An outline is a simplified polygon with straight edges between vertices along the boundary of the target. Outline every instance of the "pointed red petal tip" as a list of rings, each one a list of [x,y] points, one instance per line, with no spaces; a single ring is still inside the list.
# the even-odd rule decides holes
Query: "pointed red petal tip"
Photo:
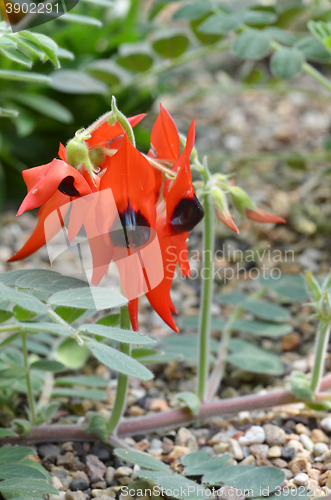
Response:
[[[246,215],[250,220],[261,223],[286,223],[286,220],[283,218],[269,213],[258,208],[255,210],[251,210],[246,208],[245,211]]]
[[[217,209],[216,210],[216,214],[219,219],[230,229],[236,233],[239,234],[239,230],[237,226],[234,222],[229,213],[227,210],[224,210],[223,212]]]

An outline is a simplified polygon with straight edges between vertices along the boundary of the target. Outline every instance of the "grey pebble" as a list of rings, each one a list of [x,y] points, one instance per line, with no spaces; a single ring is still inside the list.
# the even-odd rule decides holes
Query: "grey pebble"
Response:
[[[105,479],[108,486],[112,485],[115,475],[115,468],[110,466],[111,467],[107,467],[106,473],[105,475]]]
[[[103,462],[101,462],[97,456],[90,454],[86,456],[86,471],[91,483],[96,483],[100,481],[103,481],[106,471],[106,467]]]
[[[82,478],[75,478],[71,481],[70,486],[70,490],[75,491],[88,489],[89,485],[89,483],[86,479]]]
[[[320,424],[321,424],[322,429],[327,432],[331,432],[331,417],[326,417],[322,419]]]
[[[276,445],[280,446],[284,444],[286,440],[286,435],[285,431],[281,428],[275,425],[271,424],[265,424],[263,427],[265,434],[265,439],[268,445],[271,446],[276,446]]]
[[[42,444],[42,445],[38,447],[38,452],[40,457],[43,458],[54,456],[56,457],[61,454],[61,450],[59,446],[52,444]]]
[[[314,446],[313,450],[315,456],[321,456],[329,450],[329,447],[324,443],[316,443]]]

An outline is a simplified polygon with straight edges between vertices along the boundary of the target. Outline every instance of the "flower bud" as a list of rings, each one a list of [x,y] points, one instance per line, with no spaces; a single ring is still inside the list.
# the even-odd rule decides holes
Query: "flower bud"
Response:
[[[284,223],[287,221],[286,220],[278,216],[274,215],[262,210],[263,209],[256,208],[253,210],[246,208],[245,209],[245,213],[247,217],[248,218],[256,222],[265,223]]]
[[[217,187],[213,187],[211,191],[211,195],[214,205],[216,214],[219,219],[230,229],[238,234],[240,233],[230,214],[228,208],[226,196],[223,190]]]
[[[77,136],[69,141],[66,147],[67,161],[70,165],[77,169],[83,165],[84,165],[95,185],[93,177],[93,166],[91,163],[89,156],[89,150],[83,138]]]
[[[326,291],[320,300],[319,305],[319,313],[321,318],[326,320],[330,320],[331,318],[331,301],[329,293]]]
[[[247,208],[253,211],[256,210],[253,202],[248,195],[244,190],[237,186],[231,186],[229,189],[233,203],[238,211],[243,215],[245,215],[245,209]]]
[[[322,295],[322,292],[320,287],[318,283],[315,279],[310,270],[306,270],[306,283],[308,290],[309,293],[313,301],[316,302],[320,300]]]

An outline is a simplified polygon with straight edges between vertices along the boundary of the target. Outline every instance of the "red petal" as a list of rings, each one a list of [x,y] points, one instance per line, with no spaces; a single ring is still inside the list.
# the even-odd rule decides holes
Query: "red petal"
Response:
[[[114,125],[110,125],[106,122],[101,125],[91,134],[91,138],[85,141],[89,148],[105,145],[105,143],[125,134],[122,127],[117,121]],[[135,116],[128,118],[128,120],[132,127],[136,126],[147,114],[140,114]],[[120,143],[117,140],[116,147],[113,143],[111,149],[117,149],[120,147]],[[123,139],[121,136],[121,143]]]
[[[42,205],[50,199],[57,190],[62,181],[68,177],[73,179],[73,188],[82,196],[91,193],[91,189],[80,172],[61,160],[55,159],[47,165],[44,165],[23,171],[23,177],[28,189],[28,193],[21,205],[17,214],[19,216],[24,212]]]
[[[245,212],[247,217],[251,220],[262,223],[286,223],[285,219],[275,215],[269,213],[258,208],[255,211],[245,208]]]
[[[62,143],[60,143],[59,148],[58,155],[60,158],[62,160],[66,162],[67,161],[66,148]]]
[[[43,205],[39,211],[37,224],[31,236],[20,250],[12,257],[7,262],[11,262],[23,259],[35,252],[46,244],[46,240],[44,224],[46,219],[49,215],[60,207],[66,204],[68,204],[61,209],[61,218],[63,219],[69,208],[70,202],[70,198],[59,191],[56,191],[52,197]],[[59,224],[54,224],[53,227],[49,225],[49,229],[47,232],[47,239],[49,240],[58,233],[60,228]]]
[[[151,134],[151,148],[148,154],[155,157],[166,160],[177,160],[179,155],[180,145],[180,141],[177,127],[173,119],[166,109],[160,103],[160,112],[154,124]]]
[[[135,331],[139,331],[138,318],[138,298],[137,298],[128,302],[128,309],[129,311],[132,328]]]
[[[225,208],[223,211],[216,209],[216,214],[219,219],[230,229],[238,234],[239,234],[239,230],[238,228],[231,217],[228,211]]]

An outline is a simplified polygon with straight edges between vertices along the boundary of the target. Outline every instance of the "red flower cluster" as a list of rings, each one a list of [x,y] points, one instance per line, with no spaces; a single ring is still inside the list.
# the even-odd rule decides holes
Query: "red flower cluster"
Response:
[[[107,122],[102,123],[82,143],[88,153],[87,160],[71,161],[72,155],[68,144],[66,148],[60,144],[59,157],[48,164],[23,171],[23,177],[29,191],[16,215],[40,206],[37,226],[24,246],[9,261],[14,261],[25,258],[36,251],[58,232],[59,225],[55,224],[46,230],[45,223],[49,216],[57,211],[62,222],[71,205],[68,229],[69,240],[73,241],[83,225],[90,246],[93,263],[92,285],[98,285],[102,278],[107,273],[110,262],[114,261],[118,267],[123,288],[129,300],[129,310],[133,329],[138,330],[137,298],[144,290],[152,307],[171,328],[178,332],[172,316],[176,311],[170,297],[170,290],[177,261],[185,277],[190,275],[186,241],[189,233],[203,217],[204,211],[194,192],[190,168],[190,156],[194,143],[194,121],[190,126],[185,147],[181,154],[178,130],[170,114],[162,107],[151,133],[151,148],[148,154],[150,161],[133,146],[117,121],[113,126]],[[145,272],[151,263],[141,257],[142,250],[148,248],[157,235],[161,257],[162,274],[155,287],[148,286],[152,274]],[[171,178],[153,166],[157,163],[171,165]],[[145,115],[139,115],[129,119],[132,126],[136,125]]]

